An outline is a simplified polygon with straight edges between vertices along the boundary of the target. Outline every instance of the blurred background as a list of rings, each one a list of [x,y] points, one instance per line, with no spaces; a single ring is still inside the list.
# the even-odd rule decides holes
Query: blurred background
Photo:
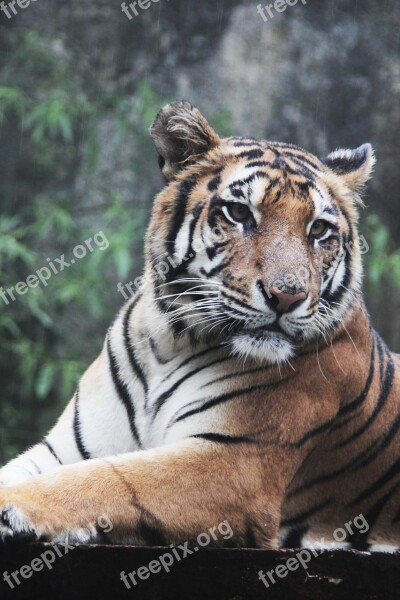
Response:
[[[265,21],[257,11],[258,0],[153,0],[149,9],[124,15],[119,0],[40,0],[10,16],[0,12],[0,286],[5,290],[52,263],[64,254],[68,262],[74,248],[101,231],[109,243],[108,249],[97,247],[45,283],[7,301],[0,297],[0,464],[40,438],[70,398],[80,375],[99,352],[107,328],[123,300],[116,284],[131,281],[142,272],[143,238],[154,195],[162,185],[148,129],[159,107],[170,100],[186,98],[197,105],[221,134],[253,135],[298,144],[322,157],[337,147],[355,147],[369,140],[375,147],[378,160],[376,172],[365,199],[367,206],[361,217],[361,229],[370,249],[365,255],[367,303],[376,327],[394,350],[400,351],[400,168],[400,3],[396,0],[302,0]]]

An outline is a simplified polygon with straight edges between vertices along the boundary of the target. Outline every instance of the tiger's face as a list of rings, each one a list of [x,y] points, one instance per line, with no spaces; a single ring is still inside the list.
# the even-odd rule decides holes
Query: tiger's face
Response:
[[[360,243],[357,227],[356,203],[360,201],[356,191],[369,177],[374,162],[371,146],[365,145],[354,151],[337,151],[323,161],[293,145],[239,138],[220,139],[197,110],[187,103],[175,103],[165,108],[158,116],[152,129],[153,138],[160,155],[160,163],[167,180],[167,185],[156,200],[147,240],[148,258],[147,269],[152,271],[157,300],[162,311],[169,313],[176,335],[188,330],[194,338],[214,335],[229,343],[234,351],[243,356],[252,356],[272,364],[285,362],[306,346],[328,338],[345,318],[359,292],[361,276]]]

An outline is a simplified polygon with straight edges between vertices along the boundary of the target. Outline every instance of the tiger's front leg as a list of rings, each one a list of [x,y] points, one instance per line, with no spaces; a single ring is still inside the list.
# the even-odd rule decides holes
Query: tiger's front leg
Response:
[[[273,546],[276,541],[283,490],[278,489],[280,476],[270,473],[266,481],[262,463],[253,448],[239,450],[236,446],[234,459],[231,447],[191,438],[173,445],[105,459],[95,459],[76,465],[66,466],[49,475],[44,474],[32,481],[12,488],[0,490],[0,533],[3,538],[23,536],[60,542],[78,543],[101,540],[99,524],[102,519],[111,524],[106,540],[115,543],[160,544],[178,543],[192,539],[227,520],[234,534],[233,543],[244,545]]]

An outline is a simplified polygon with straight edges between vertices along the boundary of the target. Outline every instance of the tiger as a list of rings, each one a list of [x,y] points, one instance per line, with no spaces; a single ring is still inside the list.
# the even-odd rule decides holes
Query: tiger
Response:
[[[315,547],[321,538],[331,548],[396,551],[400,541],[400,361],[372,327],[363,296],[363,242],[357,226],[363,191],[376,163],[372,145],[335,150],[322,160],[293,144],[246,137],[220,137],[197,108],[185,100],[162,107],[150,129],[164,183],[154,203],[145,241],[144,274],[109,328],[100,355],[83,375],[69,404],[46,437],[0,469],[0,538],[16,538],[75,543],[103,543],[105,534],[96,524],[105,513],[112,524],[105,541],[112,544],[171,545],[190,540],[220,522],[229,522],[234,536],[214,544],[254,548]],[[362,530],[347,526],[360,516],[369,524]],[[332,534],[340,526],[346,534],[340,542]]]

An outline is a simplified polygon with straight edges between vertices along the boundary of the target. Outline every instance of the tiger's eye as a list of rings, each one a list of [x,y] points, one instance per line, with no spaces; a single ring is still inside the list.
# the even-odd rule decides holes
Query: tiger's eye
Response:
[[[316,221],[315,221],[311,228],[310,234],[314,237],[318,238],[322,236],[326,231],[328,228],[328,223],[322,220],[318,220]]]
[[[248,220],[251,214],[251,212],[249,208],[245,204],[239,203],[234,203],[229,206],[229,213],[231,217],[235,220],[239,222],[243,222]]]

